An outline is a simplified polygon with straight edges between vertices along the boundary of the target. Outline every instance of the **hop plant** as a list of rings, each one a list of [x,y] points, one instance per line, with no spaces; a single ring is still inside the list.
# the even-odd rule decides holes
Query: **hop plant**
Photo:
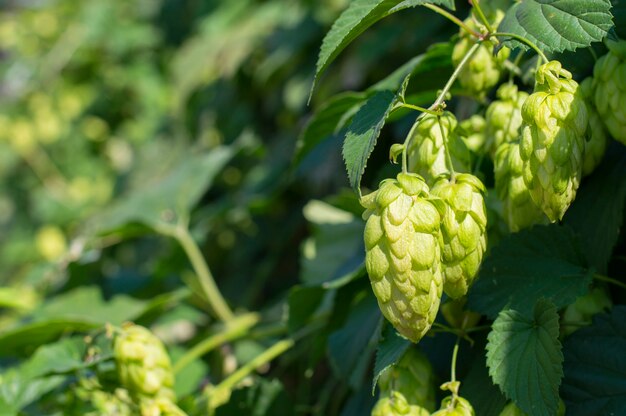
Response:
[[[174,382],[174,378],[169,357],[162,342],[147,329],[141,326],[131,324],[123,327],[120,333],[115,336],[113,347],[113,353],[116,361],[119,378],[122,385],[132,392],[141,395],[154,396],[173,397],[172,387]]]
[[[481,43],[477,50],[467,63],[461,70],[458,79],[462,87],[469,92],[479,98],[484,98],[487,92],[499,82],[504,64],[510,53],[508,48],[502,47],[494,57],[493,51],[495,44],[494,42],[487,40]],[[458,66],[466,54],[472,47],[476,41],[473,37],[462,29],[460,33],[460,38],[453,50],[452,55],[452,59],[454,66]],[[472,29],[480,33],[482,28],[470,17],[463,22]]]
[[[604,289],[597,286],[587,294],[578,298],[575,302],[564,309],[563,314],[563,321],[567,323],[573,323],[576,325],[567,325],[563,326],[562,335],[568,335],[574,332],[583,325],[590,325],[592,322],[592,317],[597,314],[612,309],[612,301]]]
[[[171,399],[164,397],[156,397],[158,398],[143,399],[140,408],[141,412],[141,416],[187,416],[187,414],[180,409]]]
[[[523,91],[519,91],[516,84],[502,84],[498,89],[496,93],[498,99],[492,102],[486,110],[486,120],[485,135],[487,143],[487,147],[491,155],[494,156],[497,149],[504,143],[508,143],[519,139],[522,123],[522,107],[529,94]]]
[[[362,198],[361,203],[366,209],[364,216],[366,223],[364,237],[366,252],[365,262],[372,287],[382,313],[398,332],[413,342],[418,342],[430,328],[436,316],[442,292],[443,282],[441,267],[441,236],[440,231],[441,213],[444,209],[442,202],[430,198],[428,186],[420,175],[400,173],[395,180],[389,179],[382,181],[378,190]]]
[[[448,111],[439,116],[430,113],[415,123],[409,135],[411,135],[408,152],[408,167],[409,171],[417,173],[427,180],[427,184],[432,184],[440,175],[449,174],[449,168],[446,162],[446,145],[448,148],[454,169],[461,171],[466,170],[467,159],[469,155],[468,150],[462,140],[455,132],[458,123],[455,116]]]
[[[520,146],[519,141],[509,143],[504,143],[500,145],[495,155],[494,167],[495,173],[495,185],[498,196],[503,202],[502,216],[512,232],[516,232],[535,224],[541,223],[546,221],[545,215],[532,199],[530,192],[523,178],[523,162],[520,153]]]
[[[557,61],[552,61],[541,66],[536,73],[535,92],[528,97],[523,106],[522,113],[524,123],[522,134],[520,152],[523,162],[523,176],[532,198],[552,222],[560,220],[575,197],[580,181],[582,170],[582,160],[584,149],[584,136],[587,128],[588,118],[586,106],[578,85],[572,78],[571,73],[562,68],[561,63]]]
[[[626,144],[626,79],[623,75],[626,71],[626,40],[615,41],[607,40],[606,44],[609,50],[607,54],[598,59],[594,67],[593,78],[593,101],[601,119],[604,123],[612,137],[625,144]]]
[[[450,395],[442,400],[442,401],[440,410],[437,411],[430,416],[474,416],[475,414],[474,410],[470,403],[465,399],[459,396]]]
[[[486,126],[486,122],[485,118],[478,114],[473,114],[471,117],[460,122],[457,131],[465,143],[466,147],[470,150],[477,153],[481,151],[484,147],[486,138],[485,134]]]
[[[595,168],[599,165],[604,155],[606,148],[608,139],[606,129],[598,112],[593,102],[593,83],[592,78],[586,78],[580,85],[580,89],[587,105],[589,121],[587,128],[584,155],[583,160],[582,175],[586,176],[592,173]]]
[[[429,411],[434,409],[435,405],[434,375],[432,367],[429,361],[421,352],[414,348],[409,348],[395,365],[384,370],[380,375],[378,382],[381,392],[381,396],[390,396],[393,391],[401,393],[406,399],[409,404],[420,406]]]
[[[516,406],[514,402],[509,402],[503,409],[499,415],[500,416],[529,416]],[[564,402],[560,399],[559,405],[556,416],[565,416],[565,407]]]
[[[419,406],[409,404],[406,399],[401,393],[395,391],[389,396],[385,396],[379,399],[372,411],[371,416],[429,416],[430,414],[427,410]]]
[[[442,259],[444,278],[444,291],[450,297],[455,299],[465,295],[475,278],[482,260],[486,247],[486,228],[487,224],[486,209],[483,194],[487,191],[479,179],[470,174],[458,174],[450,181],[444,178],[440,179],[432,189],[431,194],[444,200],[448,208],[444,214],[441,228],[444,244],[442,254]]]

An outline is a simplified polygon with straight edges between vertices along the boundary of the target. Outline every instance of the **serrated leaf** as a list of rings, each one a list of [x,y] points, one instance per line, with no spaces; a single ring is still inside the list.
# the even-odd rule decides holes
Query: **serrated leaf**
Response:
[[[509,8],[498,28],[498,32],[512,33],[526,38],[537,45],[543,52],[562,52],[566,50],[574,50],[581,47],[588,47],[593,42],[601,41],[607,34],[613,25],[610,0],[523,0]],[[526,51],[528,46],[512,39],[506,39],[503,44],[512,47],[520,47]]]
[[[367,161],[376,144],[377,139],[393,106],[395,99],[395,94],[390,91],[379,91],[369,99],[359,110],[356,114],[348,130],[344,141],[343,152],[343,156],[346,166],[351,187],[360,194],[360,182],[366,166]]]
[[[454,10],[454,0],[355,0],[350,3],[348,8],[341,14],[325,37],[322,44],[317,62],[315,78],[310,92],[312,92],[318,79],[321,74],[344,48],[359,35],[376,22],[385,17],[400,10],[429,3],[443,5]]]
[[[566,402],[567,414],[575,416],[600,415],[621,415],[626,414],[626,339],[626,305],[615,306],[611,314],[601,314],[596,316],[592,325],[577,331],[566,340],[564,347],[564,353],[565,361],[564,365],[565,375],[561,391]]]
[[[89,364],[83,361],[87,346],[85,342],[82,338],[76,337],[62,340],[56,343],[44,345],[38,348],[33,355],[22,367],[21,372],[29,378],[34,378],[51,374],[59,374],[87,367]]]
[[[488,338],[487,353],[487,363],[491,377],[507,397],[515,401],[518,406],[527,413],[536,416],[552,416],[556,414],[559,400],[559,387],[563,372],[562,366],[563,356],[559,339],[559,326],[557,308],[550,302],[541,298],[537,303],[532,313],[523,313],[510,309],[503,310],[494,322]]]
[[[400,359],[411,344],[408,340],[399,336],[391,325],[385,323],[382,335],[377,347],[374,371],[374,375],[372,385],[372,395],[374,395],[378,379],[380,375],[383,371],[396,363]]]
[[[506,306],[524,312],[532,310],[536,301],[541,298],[550,299],[558,308],[574,302],[576,298],[586,293],[593,274],[586,266],[584,255],[580,252],[576,237],[571,229],[556,225],[549,226],[536,226],[529,230],[525,230],[502,239],[486,258],[481,267],[478,279],[469,292],[469,308],[493,318]]]
[[[618,239],[623,219],[624,206],[626,202],[626,177],[623,173],[626,165],[626,147],[614,141],[604,159],[593,175],[583,182],[576,199],[565,216],[564,221],[574,229],[580,237],[581,245],[588,260],[599,272],[605,273],[615,245]]]

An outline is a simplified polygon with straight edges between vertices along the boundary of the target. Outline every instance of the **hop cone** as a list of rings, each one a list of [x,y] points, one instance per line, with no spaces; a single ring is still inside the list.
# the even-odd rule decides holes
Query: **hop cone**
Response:
[[[423,179],[417,175],[400,173],[396,180],[384,180],[377,191],[364,197],[361,202],[366,209],[363,217],[367,220],[364,235],[366,251],[366,266],[374,292],[383,315],[390,321],[397,331],[410,340],[416,343],[429,329],[436,316],[442,292],[443,281],[441,272],[440,249],[441,239],[440,228],[442,204],[438,201],[429,199],[429,190]]]
[[[428,410],[434,409],[435,405],[434,375],[432,367],[427,358],[415,348],[409,348],[398,362],[393,366],[388,368],[381,373],[378,382],[381,392],[381,396],[389,396],[394,391],[401,393],[406,399],[409,404],[420,406]]]
[[[493,157],[497,149],[504,143],[508,143],[517,140],[520,135],[522,123],[522,115],[521,110],[524,103],[529,96],[526,92],[518,91],[516,84],[504,84],[498,88],[496,95],[498,99],[492,102],[487,109],[486,114],[486,123],[485,134],[489,151]]]
[[[487,191],[479,179],[470,174],[457,174],[451,182],[446,179],[440,179],[430,192],[445,201],[448,207],[444,215],[441,228],[444,243],[442,255],[442,259],[444,278],[444,291],[449,297],[456,299],[466,294],[476,275],[483,257],[486,247],[486,228],[487,224],[486,209],[483,194]]]
[[[592,78],[586,78],[580,85],[581,92],[586,101],[589,119],[586,135],[586,140],[583,160],[582,175],[586,176],[592,173],[595,168],[599,165],[604,155],[607,144],[607,133],[601,118],[593,102],[593,83]]]
[[[445,145],[447,145],[455,170],[461,171],[466,170],[466,163],[469,156],[467,148],[460,137],[454,132],[457,126],[456,116],[449,112],[445,112],[440,116],[428,114],[414,125],[410,133],[411,137],[408,152],[408,165],[409,171],[417,173],[426,179],[427,183],[432,184],[437,177],[443,174],[448,174],[449,170],[446,160]]]
[[[472,328],[481,320],[481,315],[465,308],[467,300],[465,296],[464,298],[454,300],[450,299],[441,306],[441,312],[445,319],[453,328],[462,329],[467,329]]]
[[[146,399],[142,400],[140,408],[141,408],[141,416],[187,416],[187,414],[180,409],[171,399],[163,397],[158,397],[154,399]]]
[[[591,325],[593,316],[597,314],[612,309],[612,301],[603,288],[596,287],[587,294],[579,298],[572,304],[565,308],[563,312],[563,322],[570,323],[575,323],[585,325]],[[562,331],[563,335],[568,335],[581,328],[580,326],[564,325]]]
[[[535,224],[545,222],[545,216],[541,210],[533,201],[529,190],[523,178],[523,162],[521,158],[519,141],[509,143],[505,143],[500,145],[495,155],[494,167],[495,171],[495,185],[498,196],[503,202],[503,210],[502,215],[510,230],[515,232]]]
[[[132,392],[142,395],[155,396],[174,396],[171,390],[174,380],[170,359],[161,341],[146,328],[136,325],[131,325],[123,328],[121,333],[117,335],[114,341],[113,352],[117,365],[118,373],[121,384]]]
[[[484,147],[486,138],[485,134],[486,124],[486,119],[477,113],[469,118],[460,122],[457,131],[465,143],[467,148],[476,153],[480,152]]]
[[[458,79],[462,87],[472,94],[480,98],[484,97],[488,91],[492,88],[499,82],[504,63],[510,54],[510,50],[504,46],[494,57],[493,53],[494,43],[490,41],[484,41],[462,69],[459,75]],[[453,49],[452,56],[453,65],[458,66],[466,54],[475,43],[475,39],[463,30],[461,30],[459,40]],[[471,17],[463,21],[471,28],[479,32],[482,30]]]
[[[452,396],[448,396],[442,400],[441,409],[431,415],[432,416],[474,416],[475,414],[474,410],[470,403],[465,399],[458,396],[454,397]]]
[[[594,102],[601,119],[606,126],[611,136],[623,143],[626,144],[626,41],[620,40],[619,42],[611,41],[606,42],[609,49],[609,53],[600,58],[595,64],[593,76],[593,84]]]
[[[572,78],[571,73],[563,69],[559,61],[552,61],[541,66],[536,73],[535,92],[525,101],[522,111],[524,122],[522,133],[520,152],[523,162],[523,176],[532,198],[552,222],[560,220],[575,197],[581,177],[583,152],[588,119],[586,105],[577,84]]]
[[[405,397],[401,393],[394,391],[391,395],[380,398],[372,410],[371,416],[428,416],[431,414],[425,409],[415,405],[409,405]]]

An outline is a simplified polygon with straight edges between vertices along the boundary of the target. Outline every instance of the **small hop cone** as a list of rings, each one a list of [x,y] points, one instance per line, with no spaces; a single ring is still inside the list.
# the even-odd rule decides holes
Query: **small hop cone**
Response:
[[[394,390],[391,395],[380,398],[372,410],[371,416],[428,416],[431,414],[425,409],[415,405],[409,405],[405,397],[400,393]]]
[[[485,118],[478,114],[474,114],[469,118],[460,122],[457,131],[468,149],[476,153],[481,152],[485,145],[486,137],[486,122]]]
[[[574,323],[577,325],[566,325],[562,326],[562,335],[569,335],[582,327],[586,325],[591,325],[593,316],[599,313],[607,311],[611,309],[613,304],[611,299],[604,289],[600,287],[595,287],[587,294],[578,298],[574,303],[566,307],[563,312],[563,317],[562,321],[566,323]]]
[[[378,190],[362,198],[361,203],[366,209],[364,216],[366,223],[364,237],[366,252],[365,262],[372,287],[382,313],[398,332],[413,342],[418,342],[430,328],[436,316],[441,298],[443,283],[441,268],[441,238],[440,229],[442,202],[429,198],[429,188],[421,177],[415,174],[400,173],[395,180],[391,179],[382,181]]]
[[[187,414],[178,407],[171,399],[163,397],[158,397],[154,399],[148,399],[142,398],[140,408],[141,416],[187,416]]]
[[[432,189],[431,194],[440,198],[445,202],[448,208],[445,212],[441,227],[444,244],[442,254],[442,261],[444,277],[444,291],[449,297],[456,299],[465,295],[476,277],[479,268],[486,248],[486,231],[487,223],[486,208],[483,195],[487,191],[481,181],[471,174],[457,174],[451,182],[446,179],[440,179]]]
[[[442,400],[441,409],[434,413],[430,416],[474,416],[475,414],[474,410],[470,403],[465,399],[459,396],[448,396]]]
[[[401,393],[410,405],[416,405],[428,410],[434,409],[435,405],[434,373],[431,365],[427,358],[418,350],[414,348],[409,348],[398,362],[394,365],[384,370],[380,375],[378,382],[381,392],[381,396],[389,396],[394,391]]]
[[[141,326],[131,325],[123,327],[120,334],[116,335],[113,347],[113,351],[121,384],[132,392],[150,396],[164,396],[173,397],[172,387],[174,383],[174,378],[170,359],[162,342],[147,329]]]
[[[504,67],[504,63],[510,54],[510,50],[503,46],[494,57],[493,51],[495,43],[488,40],[482,43],[478,49],[462,69],[458,77],[459,82],[463,88],[473,95],[479,98],[484,98],[487,92],[499,82]],[[453,50],[452,55],[452,60],[454,67],[458,66],[466,54],[476,42],[475,38],[468,34],[462,29],[460,33],[460,38]],[[468,18],[463,22],[480,33],[481,29],[472,18]]]
[[[496,95],[498,99],[492,102],[486,110],[486,124],[485,133],[488,149],[493,158],[497,149],[504,143],[509,143],[518,139],[520,135],[522,123],[522,107],[529,94],[523,91],[519,91],[515,84],[504,84],[498,88]]]
[[[593,102],[593,83],[592,78],[586,78],[580,85],[580,89],[582,94],[585,99],[587,106],[589,121],[586,133],[586,139],[583,161],[582,176],[590,175],[600,163],[604,155],[606,148],[608,139],[607,132],[600,115]]]
[[[532,198],[552,222],[560,220],[575,197],[580,181],[582,170],[582,163],[588,119],[586,105],[577,84],[572,78],[571,73],[563,69],[559,61],[552,61],[541,66],[536,73],[535,92],[526,100],[522,109],[524,124],[522,132],[520,152],[523,162],[523,176]]]
[[[602,122],[603,122],[612,137],[626,145],[626,41],[622,40],[618,42],[607,40],[606,43],[610,51],[605,55],[598,59],[594,67],[592,87],[593,87],[593,102]]]
[[[519,141],[500,145],[495,155],[494,167],[495,171],[495,182],[497,195],[503,202],[503,210],[502,215],[510,230],[515,232],[533,225],[546,222],[546,217],[538,206],[533,201],[529,190],[523,178],[523,162],[521,158]]]
[[[469,153],[467,148],[460,137],[454,132],[458,124],[455,116],[451,113],[446,111],[440,116],[429,114],[417,121],[409,133],[411,137],[408,152],[408,167],[409,171],[417,173],[425,179],[428,184],[432,184],[440,175],[449,174],[449,168],[446,162],[445,146],[448,146],[455,170],[465,171]]]

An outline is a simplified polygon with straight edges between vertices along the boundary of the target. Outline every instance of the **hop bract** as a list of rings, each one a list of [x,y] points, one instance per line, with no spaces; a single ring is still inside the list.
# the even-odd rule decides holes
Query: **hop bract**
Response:
[[[605,55],[598,59],[594,67],[593,78],[593,101],[602,120],[613,137],[626,145],[626,75],[626,41],[622,40],[618,42],[607,40],[606,44],[610,51]]]
[[[430,411],[434,409],[435,405],[434,375],[432,367],[427,358],[419,351],[414,348],[409,348],[398,362],[393,366],[388,368],[381,373],[378,382],[381,392],[381,396],[389,396],[394,391],[401,393],[410,405],[416,405]]]
[[[504,143],[508,143],[517,140],[520,135],[522,123],[522,107],[529,94],[523,91],[519,91],[515,84],[504,84],[498,88],[497,93],[498,100],[492,102],[487,109],[486,114],[486,124],[485,133],[488,149],[493,157],[497,149]]]
[[[546,218],[542,211],[533,201],[529,190],[523,178],[523,162],[521,158],[519,141],[504,143],[498,147],[494,162],[496,191],[498,196],[503,202],[503,210],[502,215],[510,230],[515,232],[539,223],[545,222]]]
[[[523,174],[524,180],[530,191],[532,198],[552,222],[560,220],[575,197],[580,181],[582,170],[582,162],[588,118],[586,106],[578,85],[572,78],[571,73],[565,70],[558,61],[552,61],[541,66],[536,73],[535,91],[525,102],[522,109],[524,123],[522,134],[520,152],[523,162]]]
[[[366,209],[363,217],[367,220],[364,235],[366,254],[365,262],[373,290],[383,315],[388,319],[398,332],[413,342],[418,342],[430,328],[436,316],[440,301],[443,285],[441,266],[441,242],[440,225],[443,206],[440,202],[429,198],[429,188],[419,175],[400,173],[396,180],[390,179],[382,181],[377,191],[364,197],[361,202]]]
[[[119,378],[122,385],[132,392],[142,395],[172,397],[173,393],[171,389],[174,382],[174,378],[169,357],[162,342],[147,329],[141,326],[131,325],[123,327],[121,333],[117,334],[114,341],[113,351],[117,366]]]
[[[580,84],[580,88],[587,105],[589,121],[586,134],[586,138],[583,162],[582,175],[586,176],[592,173],[602,160],[606,149],[608,139],[606,129],[600,116],[593,102],[593,83],[592,78],[587,78]]]
[[[481,181],[471,174],[457,174],[452,181],[444,179],[439,180],[430,192],[445,201],[447,208],[444,215],[441,228],[444,243],[442,255],[442,259],[444,278],[444,290],[447,295],[454,299],[465,295],[475,278],[486,249],[486,228],[487,224],[486,209],[483,194],[487,191]]]
[[[385,396],[380,398],[372,410],[371,416],[428,416],[431,414],[425,409],[415,405],[409,405],[405,397],[400,393],[395,391],[389,396]]]
[[[470,403],[465,399],[461,397],[457,396],[448,396],[442,400],[441,409],[434,413],[430,416],[474,416],[475,414],[474,410]]]
[[[465,170],[465,163],[469,155],[468,150],[460,137],[454,132],[458,124],[455,116],[448,111],[439,116],[430,113],[415,123],[410,133],[411,137],[408,152],[408,167],[409,171],[417,173],[423,177],[431,185],[439,175],[449,174],[449,168],[446,162],[445,146],[447,146],[450,153],[455,170]]]

